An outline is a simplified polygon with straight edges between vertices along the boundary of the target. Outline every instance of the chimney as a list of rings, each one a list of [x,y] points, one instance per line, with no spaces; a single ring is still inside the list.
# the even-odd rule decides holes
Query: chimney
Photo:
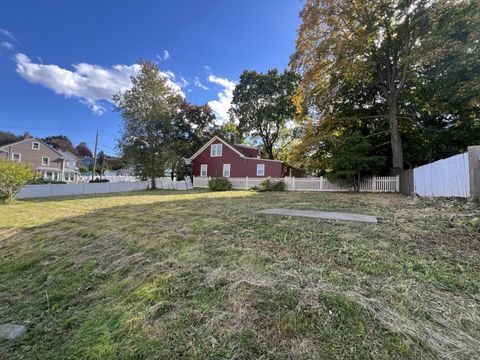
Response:
[[[24,132],[23,139],[26,140],[31,138],[30,134],[28,133],[30,132]]]

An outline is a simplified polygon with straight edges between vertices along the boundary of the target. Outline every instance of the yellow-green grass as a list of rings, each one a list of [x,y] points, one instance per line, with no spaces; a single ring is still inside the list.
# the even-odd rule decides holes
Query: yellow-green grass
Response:
[[[27,336],[14,341],[0,340],[0,358],[71,359],[75,358],[244,359],[412,358],[480,358],[480,250],[479,229],[471,219],[477,215],[454,200],[421,200],[390,194],[304,193],[209,192],[196,190],[187,192],[155,191],[103,196],[61,198],[25,201],[0,207],[0,323],[13,322],[29,326]],[[254,211],[272,207],[352,212],[379,216],[379,225],[261,216]]]

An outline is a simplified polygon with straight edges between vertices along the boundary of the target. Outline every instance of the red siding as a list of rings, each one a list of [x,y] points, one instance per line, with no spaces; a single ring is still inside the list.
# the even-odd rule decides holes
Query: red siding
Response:
[[[207,164],[207,177],[222,177],[223,173],[223,164],[230,164],[230,177],[257,177],[256,172],[256,164],[265,164],[265,175],[261,177],[273,177],[278,178],[283,176],[283,163],[280,161],[273,161],[258,159],[243,158],[225,144],[218,140],[214,140],[213,144],[222,143],[222,157],[210,157],[210,145],[192,161],[192,170],[194,176],[200,176],[200,169],[202,164]]]

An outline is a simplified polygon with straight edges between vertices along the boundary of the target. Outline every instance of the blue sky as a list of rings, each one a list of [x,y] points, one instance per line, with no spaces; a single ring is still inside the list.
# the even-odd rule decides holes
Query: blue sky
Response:
[[[135,62],[140,59],[157,60],[160,68],[181,90],[189,101],[198,105],[209,101],[221,122],[228,107],[232,89],[244,69],[263,71],[273,67],[285,68],[292,52],[299,23],[300,0],[245,0],[107,1],[90,1],[16,0],[0,2],[0,129],[20,133],[27,131],[36,136],[63,134],[69,136],[74,144],[84,140],[92,147],[96,129],[100,129],[100,147],[108,153],[113,152],[121,124],[120,114],[112,112],[111,94],[128,87],[128,77],[136,71]]]

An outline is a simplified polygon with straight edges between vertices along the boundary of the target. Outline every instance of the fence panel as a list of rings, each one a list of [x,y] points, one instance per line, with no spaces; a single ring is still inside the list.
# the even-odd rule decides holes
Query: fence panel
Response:
[[[61,196],[98,194],[105,193],[123,192],[139,190],[144,190],[148,188],[149,182],[145,181],[143,182],[128,182],[106,183],[93,183],[71,184],[56,184],[34,185],[28,185],[22,188],[22,190],[18,193],[17,198],[22,199],[33,198],[52,197]]]
[[[470,193],[470,187],[469,168],[468,153],[465,153],[431,163],[414,169],[414,179],[415,193],[421,196],[433,197],[438,196],[468,197]]]
[[[289,191],[351,191],[354,189],[336,184],[323,177],[301,178],[288,177],[284,178],[272,178],[271,181],[276,181],[281,180],[285,182]],[[399,176],[391,176],[389,177],[380,177],[366,178],[361,181],[360,187],[360,191],[365,192],[399,192]],[[259,186],[261,182],[265,180],[265,178],[228,178],[234,189],[249,189],[255,186]],[[203,177],[194,177],[193,182],[193,187],[200,188],[204,188],[208,187],[208,182],[209,178]]]

